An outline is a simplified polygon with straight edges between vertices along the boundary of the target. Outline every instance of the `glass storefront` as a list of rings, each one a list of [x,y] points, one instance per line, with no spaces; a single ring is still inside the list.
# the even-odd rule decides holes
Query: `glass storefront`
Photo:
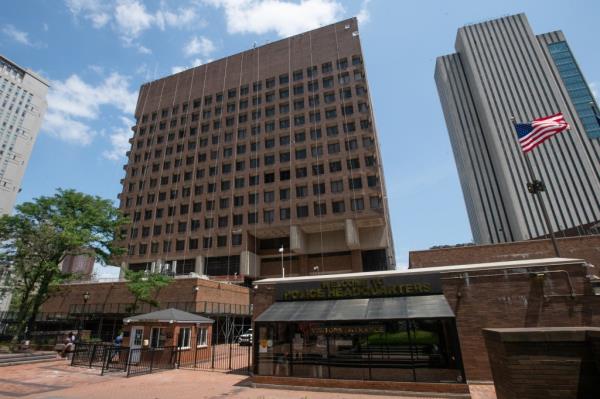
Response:
[[[464,382],[464,375],[454,318],[424,318],[416,319],[334,321],[256,322],[255,334],[255,371],[257,375],[364,380],[419,382]]]

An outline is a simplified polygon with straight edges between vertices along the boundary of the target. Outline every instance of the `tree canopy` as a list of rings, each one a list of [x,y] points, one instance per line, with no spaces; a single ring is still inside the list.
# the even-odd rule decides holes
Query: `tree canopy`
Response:
[[[121,254],[123,250],[116,245],[119,234],[119,228],[125,221],[118,209],[114,207],[111,201],[72,190],[58,189],[54,196],[43,196],[16,206],[14,215],[5,215],[0,218],[0,266],[9,271],[5,282],[13,293],[13,300],[20,323],[15,334],[15,340],[21,336],[30,322],[34,319],[40,307],[47,298],[51,287],[63,281],[68,276],[59,269],[61,263],[67,255],[87,255],[104,264],[113,256]]]

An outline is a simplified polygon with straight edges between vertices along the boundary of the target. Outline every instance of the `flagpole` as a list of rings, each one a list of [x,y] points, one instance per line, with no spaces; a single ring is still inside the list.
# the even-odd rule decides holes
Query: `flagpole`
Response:
[[[532,181],[527,183],[527,189],[533,196],[538,198],[538,201],[545,221],[546,227],[549,233],[556,257],[560,257],[560,253],[558,245],[554,233],[541,193],[543,191],[545,191],[545,187],[542,181],[536,180],[531,162],[529,158],[527,153],[522,153],[528,170],[529,178]],[[511,117],[511,121],[514,127],[516,124],[515,117]]]

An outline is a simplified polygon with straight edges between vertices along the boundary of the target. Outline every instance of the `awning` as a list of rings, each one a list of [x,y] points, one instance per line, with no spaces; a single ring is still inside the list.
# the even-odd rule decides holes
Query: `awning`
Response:
[[[443,295],[429,295],[427,296],[417,296],[378,298],[308,301],[277,302],[272,305],[254,321],[258,322],[273,322],[324,321],[339,321],[397,319],[450,318],[456,317]]]

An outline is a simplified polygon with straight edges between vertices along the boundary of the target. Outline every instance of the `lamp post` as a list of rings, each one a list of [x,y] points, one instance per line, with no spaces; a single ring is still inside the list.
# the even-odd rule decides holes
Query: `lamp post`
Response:
[[[282,278],[285,278],[284,258],[284,248],[283,244],[282,244],[278,251],[281,255],[281,264],[282,274]]]
[[[86,306],[87,303],[90,298],[90,293],[86,290],[83,295],[83,300],[84,304],[83,305],[81,317],[80,322],[78,327],[77,338],[78,341],[81,341],[80,334],[83,327],[84,315],[85,310]]]

